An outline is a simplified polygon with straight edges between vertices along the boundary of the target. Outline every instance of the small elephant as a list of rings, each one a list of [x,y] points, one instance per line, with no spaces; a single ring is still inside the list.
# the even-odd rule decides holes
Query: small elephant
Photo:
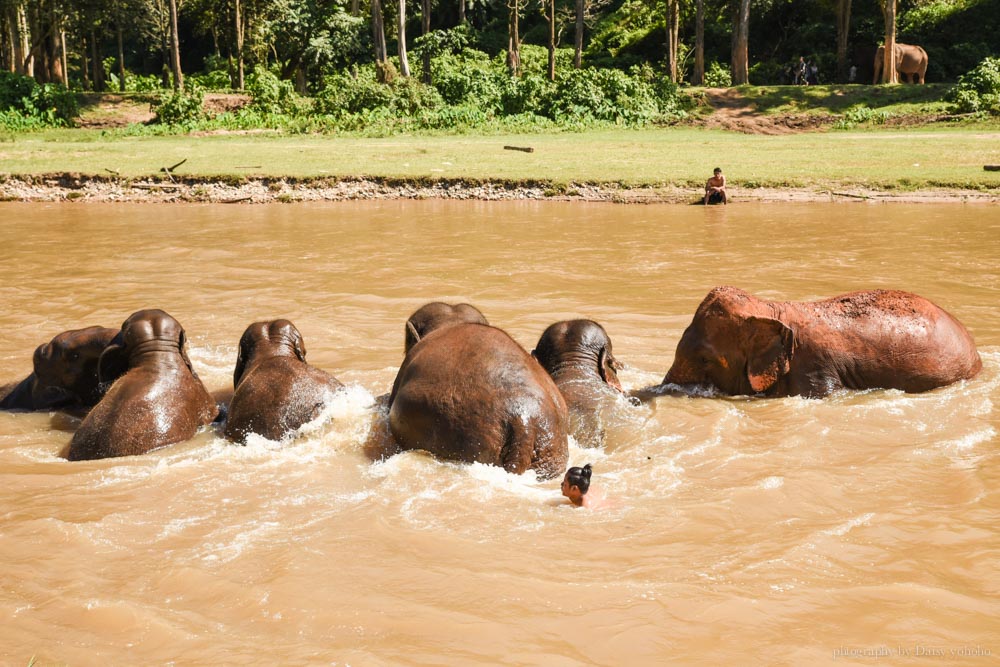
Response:
[[[583,446],[602,446],[605,439],[604,412],[618,404],[623,395],[617,372],[622,366],[613,356],[611,340],[603,327],[593,320],[580,319],[558,322],[548,327],[540,338],[532,354],[555,381],[568,406],[570,434]]]
[[[227,438],[236,442],[244,442],[249,434],[256,434],[268,439],[277,441],[317,418],[330,395],[344,387],[335,377],[306,363],[306,351],[302,335],[292,322],[284,319],[252,323],[241,337],[234,375],[235,392],[231,402],[224,432]]]
[[[973,339],[965,327],[944,310],[919,295],[893,290],[859,291],[816,302],[775,302],[762,300],[734,287],[713,288],[700,305],[677,346],[674,362],[664,378],[664,384],[712,386],[723,393],[733,395],[760,394],[771,397],[794,396],[820,397],[839,389],[896,389],[908,392],[922,392],[975,376],[983,367]]]
[[[68,456],[69,460],[84,460],[140,454],[191,438],[199,428],[212,422],[219,408],[194,371],[186,352],[186,333],[176,319],[161,310],[141,310],[131,315],[123,324],[120,331],[102,354],[99,361],[99,377],[102,384],[111,384],[106,394],[83,421],[71,441]]]
[[[421,449],[443,459],[496,465],[518,475],[532,468],[540,478],[548,479],[563,473],[568,459],[567,406],[554,382],[537,361],[504,331],[486,324],[465,321],[471,312],[463,308],[452,317],[427,317],[421,308],[408,320],[407,331],[419,329],[418,324],[433,318],[434,327],[424,327],[416,343],[411,346],[398,372],[389,399],[389,429],[401,449]],[[439,313],[441,303],[424,307]]]
[[[928,64],[928,56],[925,50],[920,46],[896,43],[894,48],[896,70],[901,81],[923,84],[925,83],[925,76]],[[879,46],[873,61],[874,72],[873,85],[878,84],[881,76],[884,63],[885,46]]]
[[[21,382],[0,388],[0,410],[44,410],[74,408],[88,408],[94,405],[101,399],[102,393],[98,379],[98,362],[101,354],[118,332],[114,329],[95,326],[62,332],[35,350],[33,357],[33,372]]]

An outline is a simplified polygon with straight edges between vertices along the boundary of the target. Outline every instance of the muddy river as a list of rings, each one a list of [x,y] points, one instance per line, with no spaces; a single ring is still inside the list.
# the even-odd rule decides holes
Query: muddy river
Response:
[[[200,205],[0,204],[0,383],[26,376],[34,348],[60,331],[98,324],[116,328],[133,310],[162,307],[185,325],[194,366],[211,391],[231,386],[239,336],[251,321],[284,317],[297,323],[312,363],[335,374],[348,388],[294,441],[230,445],[214,427],[191,440],[138,457],[71,463],[62,458],[79,418],[58,413],[0,413],[0,664],[39,664],[634,665],[691,664],[997,664],[1000,647],[1000,207],[951,205],[786,204],[701,207],[427,201],[253,206]],[[611,335],[626,390],[658,383],[695,308],[711,287],[728,283],[768,298],[803,300],[868,288],[900,288],[926,296],[966,323],[979,347],[985,367],[977,378],[917,396],[893,391],[841,392],[823,400],[666,397],[616,414],[603,449],[570,446],[570,465],[592,464],[603,510],[575,509],[560,501],[559,484],[480,465],[444,464],[418,452],[377,459],[367,445],[385,425],[374,399],[388,391],[402,358],[404,321],[427,300],[470,301],[529,350],[548,323],[583,316],[600,321]]]

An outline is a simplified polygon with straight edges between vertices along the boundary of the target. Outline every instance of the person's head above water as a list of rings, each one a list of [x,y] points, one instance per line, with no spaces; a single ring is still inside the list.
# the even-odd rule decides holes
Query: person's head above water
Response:
[[[583,467],[571,467],[566,473],[561,486],[562,495],[566,497],[575,505],[579,506],[583,504],[583,499],[589,489],[592,472],[591,464],[587,464]]]

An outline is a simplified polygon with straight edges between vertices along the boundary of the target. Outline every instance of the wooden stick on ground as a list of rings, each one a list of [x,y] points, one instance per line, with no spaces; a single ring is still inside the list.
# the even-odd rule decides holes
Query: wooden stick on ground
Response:
[[[506,150],[510,150],[519,151],[523,152],[530,153],[534,152],[534,147],[522,147],[506,145],[504,148]]]

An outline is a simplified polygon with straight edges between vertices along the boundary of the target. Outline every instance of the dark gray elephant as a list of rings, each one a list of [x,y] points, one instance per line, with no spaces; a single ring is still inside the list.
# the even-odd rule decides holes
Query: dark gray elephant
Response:
[[[407,325],[407,331],[422,329],[416,342],[411,346],[397,374],[389,400],[389,428],[400,448],[425,450],[442,459],[495,465],[517,474],[533,469],[540,478],[548,479],[563,473],[568,458],[567,407],[556,385],[538,362],[502,330],[483,323],[469,323],[466,318],[474,314],[465,307],[454,317],[426,317],[423,307],[412,315]],[[439,314],[441,304],[429,304],[426,308]],[[432,327],[417,327],[429,319],[435,320]]]
[[[816,302],[777,302],[761,300],[735,287],[716,287],[705,297],[682,336],[664,383],[685,386],[709,386],[729,395],[801,396],[820,397],[839,389],[896,389],[908,392],[922,392],[975,376],[983,367],[973,339],[964,326],[944,310],[919,295],[893,290],[859,291]]]
[[[33,372],[21,382],[0,388],[0,410],[40,410],[88,408],[96,404],[103,395],[98,380],[98,362],[101,354],[119,331],[113,329],[95,326],[59,333],[50,342],[40,345],[35,351],[33,357]]]
[[[120,331],[101,355],[99,366],[99,381],[112,384],[106,394],[83,421],[71,440],[68,457],[71,461],[142,454],[164,446],[190,439],[200,427],[211,423],[219,411],[217,405],[195,373],[186,352],[186,334],[177,320],[161,310],[141,310],[130,316],[123,324]]]
[[[621,404],[623,396],[617,373],[621,366],[612,353],[612,343],[604,328],[593,320],[580,319],[554,323],[545,330],[532,353],[556,383],[568,406],[570,434],[583,446],[602,446],[605,440],[605,418],[608,411]]]
[[[240,340],[238,357],[234,374],[235,391],[230,405],[224,433],[231,441],[244,442],[249,434],[256,434],[271,440],[280,440],[318,417],[331,395],[344,387],[335,377],[306,363],[306,350],[303,338],[293,323],[284,319],[267,322],[256,322],[248,327]]]
[[[925,76],[928,64],[928,55],[921,46],[895,43],[895,67],[901,81],[923,84],[925,83]],[[873,83],[878,85],[884,64],[885,46],[879,46],[873,61],[874,74]]]

